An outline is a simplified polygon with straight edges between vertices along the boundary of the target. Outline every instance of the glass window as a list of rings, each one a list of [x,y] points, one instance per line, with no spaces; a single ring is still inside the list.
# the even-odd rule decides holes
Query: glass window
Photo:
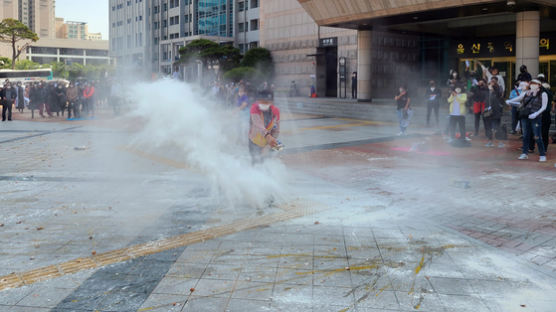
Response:
[[[223,36],[232,36],[232,30],[228,31],[229,20],[229,16],[226,4],[227,0],[199,0],[198,9],[198,34],[200,35]]]
[[[259,29],[259,26],[258,19],[253,19],[255,20],[251,20],[251,26],[250,30],[253,31],[255,31]]]

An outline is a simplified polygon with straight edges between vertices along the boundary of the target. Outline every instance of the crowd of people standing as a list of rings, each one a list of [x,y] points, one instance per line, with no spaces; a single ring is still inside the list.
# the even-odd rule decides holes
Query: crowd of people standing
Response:
[[[524,65],[520,67],[520,73],[514,83],[511,91],[507,92],[504,78],[497,68],[489,68],[479,62],[481,72],[471,72],[468,62],[464,77],[460,77],[457,72],[451,71],[447,81],[448,95],[442,99],[442,91],[437,87],[436,82],[431,80],[425,94],[424,101],[427,107],[426,122],[428,128],[431,124],[431,114],[435,115],[436,126],[439,127],[439,109],[445,102],[449,108],[449,115],[448,124],[444,132],[448,142],[457,146],[470,146],[471,137],[478,137],[482,118],[487,142],[484,147],[493,147],[504,148],[508,133],[515,135],[521,135],[522,141],[520,160],[528,159],[529,155],[537,150],[540,162],[546,162],[546,151],[550,143],[550,127],[552,120],[551,112],[556,110],[556,105],[552,89],[543,73],[533,78]],[[411,115],[411,101],[405,87],[401,87],[395,98],[401,135],[405,136]],[[472,114],[474,119],[474,132],[466,132],[466,118],[467,114]],[[511,111],[511,123],[506,124],[503,120],[506,110]]]
[[[27,83],[17,82],[15,85],[7,79],[2,87],[0,87],[0,95],[1,99],[0,103],[3,107],[2,112],[2,121],[12,121],[12,110],[14,105],[20,114],[26,109],[31,110],[31,118],[35,119],[35,111],[38,111],[39,116],[43,118],[64,117],[67,111],[67,119],[94,118],[96,108],[106,105],[110,96],[110,84],[83,80],[70,82],[64,81],[36,81]]]

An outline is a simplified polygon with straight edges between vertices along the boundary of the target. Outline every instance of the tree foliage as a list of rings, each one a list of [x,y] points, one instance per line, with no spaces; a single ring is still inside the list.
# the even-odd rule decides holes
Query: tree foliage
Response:
[[[83,78],[91,80],[99,80],[104,78],[105,74],[110,74],[114,72],[114,66],[109,64],[95,65],[88,64],[85,66],[80,63],[73,63],[70,65],[66,65],[62,63],[58,63],[56,66],[57,68],[56,70],[53,62],[52,67],[54,76],[71,80],[75,80],[78,78]],[[56,72],[57,70],[60,70],[57,75]],[[64,65],[63,67],[60,65]]]
[[[26,60],[21,60],[16,62],[15,67],[15,69],[20,70],[30,70],[39,69],[43,67],[41,64],[28,60],[24,59]]]
[[[273,58],[271,53],[268,49],[257,47],[259,48],[253,48],[247,51],[241,63],[242,66],[256,67],[259,66],[270,66],[273,62]]]
[[[213,41],[205,39],[196,39],[180,49],[180,63],[186,63],[194,61],[201,61],[205,67],[212,65],[219,65],[222,71],[226,71],[239,65],[241,58],[240,50],[229,45],[221,45]]]
[[[246,67],[251,67],[255,68],[263,79],[270,79],[274,74],[274,65],[273,58],[271,53],[268,49],[262,48],[253,48],[247,51],[241,62],[241,66]]]
[[[244,80],[248,81],[253,79],[256,75],[256,71],[254,68],[250,67],[238,67],[228,71],[224,74],[223,78],[228,81],[239,82],[240,80]]]
[[[16,69],[16,61],[24,50],[33,42],[39,41],[39,36],[26,26],[26,25],[15,19],[8,18],[1,21],[0,24],[0,42],[4,42],[10,44],[12,48],[12,69]]]
[[[68,79],[69,77],[69,72],[66,64],[62,62],[53,62],[50,64],[52,71],[54,77],[59,78]]]
[[[11,69],[12,67],[12,60],[10,58],[4,57],[0,57],[0,69]]]

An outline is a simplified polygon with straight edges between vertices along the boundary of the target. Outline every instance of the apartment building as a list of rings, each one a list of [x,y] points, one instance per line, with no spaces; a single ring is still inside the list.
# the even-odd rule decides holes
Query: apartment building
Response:
[[[129,1],[117,0],[110,0],[111,47],[111,53],[114,57],[124,59],[136,59],[133,55],[142,56],[143,65],[152,65],[152,72],[170,73],[174,64],[179,58],[179,49],[194,39],[205,38],[223,44],[231,44],[245,52],[250,48],[259,46],[259,0],[133,0]],[[142,38],[143,42],[133,41],[133,37]]]
[[[84,22],[68,21],[64,21],[64,18],[59,18],[59,16],[56,20],[56,38],[59,39],[89,40],[102,40],[102,33],[89,33],[88,28],[88,23]]]
[[[110,42],[109,47],[110,55],[116,62],[119,66],[128,66],[142,69],[149,73],[153,71],[151,53],[153,49],[152,37],[149,32],[152,32],[152,27],[148,19],[152,15],[151,6],[152,0],[109,0],[109,18],[110,28],[109,32]]]
[[[1,0],[0,11],[0,19],[11,18],[20,20],[24,24],[28,26],[32,30],[39,35],[40,38],[55,38],[55,0]]]

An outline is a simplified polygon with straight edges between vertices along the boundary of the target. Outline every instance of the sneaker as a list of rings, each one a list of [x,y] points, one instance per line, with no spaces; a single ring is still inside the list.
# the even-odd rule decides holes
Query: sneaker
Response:
[[[405,134],[402,132],[400,132],[396,135],[398,136],[402,136]]]
[[[528,155],[526,154],[521,154],[518,159],[520,160],[524,160],[528,159]]]
[[[539,158],[539,162],[546,162],[547,161],[546,156],[540,156]]]
[[[465,140],[468,141],[472,141],[472,139],[468,137],[465,137]]]
[[[490,147],[488,148],[493,147],[494,147],[494,144],[491,142],[487,142],[489,143],[485,144],[485,147]]]
[[[505,144],[503,143],[499,143],[498,146],[498,148],[504,148],[505,146]]]

